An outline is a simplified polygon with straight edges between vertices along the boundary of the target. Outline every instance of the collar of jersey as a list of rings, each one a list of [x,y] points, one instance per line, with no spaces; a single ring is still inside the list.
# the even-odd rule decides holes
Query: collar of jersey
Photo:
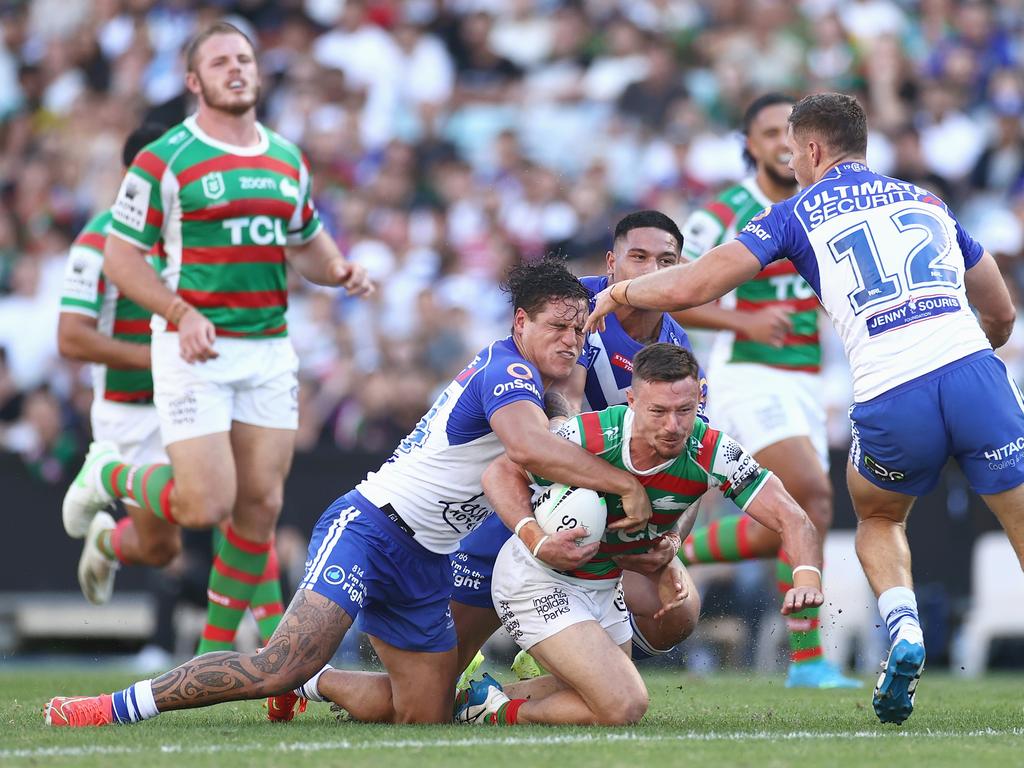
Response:
[[[761,189],[758,184],[755,176],[749,176],[740,183],[752,196],[756,201],[766,208],[772,205],[772,201],[767,196]]]
[[[632,408],[627,408],[623,421],[623,445],[621,454],[624,465],[629,472],[635,475],[642,476],[648,476],[660,473],[666,469],[674,463],[675,459],[671,459],[648,470],[637,470],[632,463],[630,445],[634,414]]]
[[[198,126],[195,115],[189,115],[184,122],[186,128],[202,142],[222,151],[231,154],[243,156],[258,156],[264,154],[269,148],[269,137],[263,126],[257,121],[256,127],[261,140],[254,146],[239,146],[220,141],[208,135]]]

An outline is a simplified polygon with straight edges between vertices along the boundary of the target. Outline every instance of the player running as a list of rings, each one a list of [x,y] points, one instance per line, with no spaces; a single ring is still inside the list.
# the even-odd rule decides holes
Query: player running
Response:
[[[632,388],[627,393],[628,405],[580,415],[566,423],[558,434],[606,461],[609,465],[636,475],[644,485],[655,512],[645,530],[631,535],[607,529],[596,557],[570,572],[556,572],[531,555],[530,538],[544,535],[531,513],[531,477],[507,458],[498,459],[484,475],[484,487],[504,522],[521,533],[504,544],[493,570],[492,601],[511,637],[554,675],[550,693],[510,699],[488,674],[458,697],[456,721],[483,724],[532,724],[623,725],[637,722],[648,709],[648,692],[630,657],[632,631],[621,595],[621,571],[614,559],[616,553],[642,553],[680,522],[685,533],[692,525],[698,499],[710,488],[719,488],[725,496],[783,538],[799,564],[794,571],[795,586],[786,593],[781,611],[785,614],[823,603],[820,577],[821,545],[816,529],[777,478],[763,468],[733,439],[696,418],[700,396],[698,365],[688,349],[659,342],[640,350],[633,360]],[[670,566],[656,573],[662,612],[683,599]],[[620,503],[607,495],[609,521],[621,519]]]
[[[955,457],[970,482],[1001,522],[1024,565],[1024,463],[1004,460],[1006,449],[1024,433],[1021,394],[993,350],[1005,344],[1012,330],[1016,312],[994,259],[961,226],[943,202],[924,188],[872,172],[865,164],[867,129],[865,113],[854,98],[838,94],[817,94],[798,101],[789,118],[787,141],[796,178],[806,189],[754,218],[733,241],[717,247],[693,263],[611,288],[600,295],[588,325],[601,327],[604,316],[624,304],[671,310],[706,304],[745,282],[781,257],[789,258],[818,295],[842,338],[853,372],[852,442],[846,479],[858,518],[857,552],[890,635],[891,647],[873,696],[874,711],[883,722],[902,723],[911,713],[926,654],[913,591],[905,522],[915,499],[933,489],[948,458]]]
[[[677,313],[675,317],[685,325],[723,330],[715,340],[709,363],[709,377],[715,384],[715,399],[709,411],[714,421],[750,450],[761,465],[773,470],[824,537],[832,521],[832,490],[828,475],[829,462],[825,411],[821,403],[821,348],[819,338],[819,302],[813,290],[789,259],[781,259],[729,293],[719,302]],[[691,215],[684,226],[684,254],[692,259],[735,237],[757,213],[797,193],[797,180],[788,165],[790,154],[786,144],[787,120],[795,100],[772,92],[754,100],[743,115],[744,157],[755,173]],[[777,535],[746,515],[734,513],[696,530],[684,541],[679,556],[686,565],[770,557],[776,558],[776,583],[783,594],[792,583],[792,567]],[[861,681],[845,677],[823,657],[818,606],[786,617],[791,652],[786,687],[833,688],[861,687]]]
[[[150,314],[121,293],[103,274],[103,251],[112,218],[108,209],[93,217],[73,242],[65,270],[57,341],[62,356],[92,363],[93,399],[90,414],[94,440],[112,443],[126,460],[139,464],[167,462],[160,436],[159,421],[153,403],[153,384],[150,368]],[[110,600],[117,568],[121,563],[161,567],[168,564],[181,549],[180,530],[131,503],[125,505],[129,514],[117,524],[108,512],[99,512],[90,521],[77,517],[67,521],[67,534],[85,540],[78,567],[78,580],[84,596],[96,605]],[[148,123],[129,134],[121,151],[125,169],[141,149],[165,133],[165,126]],[[163,257],[159,242],[148,256],[153,270],[162,268]]]
[[[227,527],[211,571],[209,611],[199,651],[230,648],[239,623],[265,571],[282,502],[283,486],[292,458],[297,420],[297,359],[286,333],[286,258],[313,283],[344,287],[357,296],[372,289],[362,268],[345,261],[321,225],[311,199],[309,172],[298,148],[257,123],[255,109],[261,87],[252,44],[236,27],[219,22],[198,35],[186,49],[187,87],[198,99],[198,112],[145,148],[133,161],[114,204],[104,264],[107,276],[126,295],[153,314],[152,362],[155,403],[170,463],[131,461],[108,443],[96,442],[63,501],[65,525],[85,529],[94,514],[116,498],[126,499],[160,521],[192,528]],[[155,273],[143,255],[158,242],[163,242],[167,260],[161,276]],[[270,602],[279,618],[282,599],[275,579]]]
[[[327,509],[313,531],[305,576],[276,633],[265,648],[253,656],[221,651],[201,656],[155,679],[144,680],[111,695],[53,698],[46,707],[47,724],[76,726],[136,722],[166,711],[282,694],[307,681],[330,660],[355,617],[362,614],[362,624],[389,674],[375,677],[385,685],[364,685],[362,695],[368,709],[389,709],[395,722],[450,722],[456,667],[456,637],[450,614],[450,555],[463,537],[493,511],[480,483],[483,470],[502,452],[537,474],[623,496],[626,517],[617,524],[625,530],[644,528],[652,513],[643,487],[632,474],[616,469],[549,431],[542,404],[544,385],[569,375],[581,351],[588,293],[560,260],[550,259],[511,271],[509,287],[515,311],[511,335],[486,347],[449,385],[387,463]],[[558,567],[575,567],[595,553],[596,544],[577,549],[575,542],[586,531],[573,528],[549,539],[548,560]]]

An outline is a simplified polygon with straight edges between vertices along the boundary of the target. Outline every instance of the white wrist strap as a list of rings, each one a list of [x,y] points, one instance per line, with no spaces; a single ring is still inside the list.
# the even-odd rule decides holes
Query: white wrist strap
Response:
[[[805,571],[812,572],[816,574],[821,581],[822,577],[822,573],[820,569],[814,566],[808,565],[800,565],[792,568],[792,573],[794,576],[801,571]]]
[[[546,541],[550,539],[549,535],[545,534],[544,536],[539,539],[532,551],[532,554],[534,557],[539,559],[539,552],[541,548]]]
[[[516,525],[514,529],[514,534],[518,537],[521,530],[524,526],[532,522],[536,522],[536,518],[528,516],[520,520]]]

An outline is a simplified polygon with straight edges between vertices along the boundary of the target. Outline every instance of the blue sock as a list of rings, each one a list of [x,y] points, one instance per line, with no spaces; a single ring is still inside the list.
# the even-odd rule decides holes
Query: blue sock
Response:
[[[152,694],[151,681],[147,679],[134,684],[123,690],[112,693],[113,715],[117,722],[123,724],[133,723],[152,718],[159,714]]]
[[[893,587],[882,593],[878,598],[878,606],[880,615],[885,622],[892,643],[896,642],[898,636],[911,642],[923,644],[923,636],[918,615],[916,597],[912,589],[905,587]]]

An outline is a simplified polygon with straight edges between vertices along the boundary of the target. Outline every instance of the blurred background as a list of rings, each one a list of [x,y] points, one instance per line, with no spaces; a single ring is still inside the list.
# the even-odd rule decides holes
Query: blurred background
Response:
[[[121,141],[143,119],[174,125],[193,110],[183,86],[182,46],[197,30],[225,15],[257,41],[263,79],[261,119],[307,152],[320,216],[344,252],[367,268],[381,288],[370,302],[352,301],[293,277],[288,322],[301,362],[299,450],[288,486],[279,547],[293,585],[302,567],[307,532],[326,505],[384,459],[456,371],[482,346],[509,329],[509,309],[498,283],[509,264],[557,250],[579,274],[603,273],[612,227],[622,214],[640,208],[660,208],[682,225],[690,211],[745,174],[736,126],[749,100],[770,89],[795,95],[833,89],[857,95],[870,115],[869,165],[927,187],[948,202],[968,229],[997,257],[1015,296],[1024,285],[1024,0],[219,0],[1,0],[0,5],[0,485],[6,534],[0,544],[0,647],[6,664],[66,652],[187,654],[202,623],[182,605],[204,604],[210,536],[193,534],[185,557],[165,572],[121,571],[116,601],[102,610],[87,606],[74,581],[79,544],[66,538],[59,522],[60,500],[89,442],[90,379],[84,366],[59,359],[56,343],[58,302],[67,247],[89,216],[111,204],[119,182]],[[973,653],[963,631],[982,609],[973,595],[997,588],[1024,590],[1017,563],[973,555],[997,525],[954,469],[916,510],[909,526],[930,662],[958,662]],[[701,671],[728,664],[774,669],[784,660],[769,563],[699,570],[708,617],[700,634],[669,660]],[[829,410],[837,527],[827,565],[835,576],[830,654],[867,669],[878,664],[877,615],[851,550],[853,519],[843,477],[848,436],[849,376],[838,342],[828,328],[823,398]],[[991,666],[1024,665],[1024,596],[1004,602],[1009,628],[988,647]],[[1019,382],[1024,374],[1024,335],[1018,331],[1000,354]],[[699,353],[707,336],[694,334]]]

